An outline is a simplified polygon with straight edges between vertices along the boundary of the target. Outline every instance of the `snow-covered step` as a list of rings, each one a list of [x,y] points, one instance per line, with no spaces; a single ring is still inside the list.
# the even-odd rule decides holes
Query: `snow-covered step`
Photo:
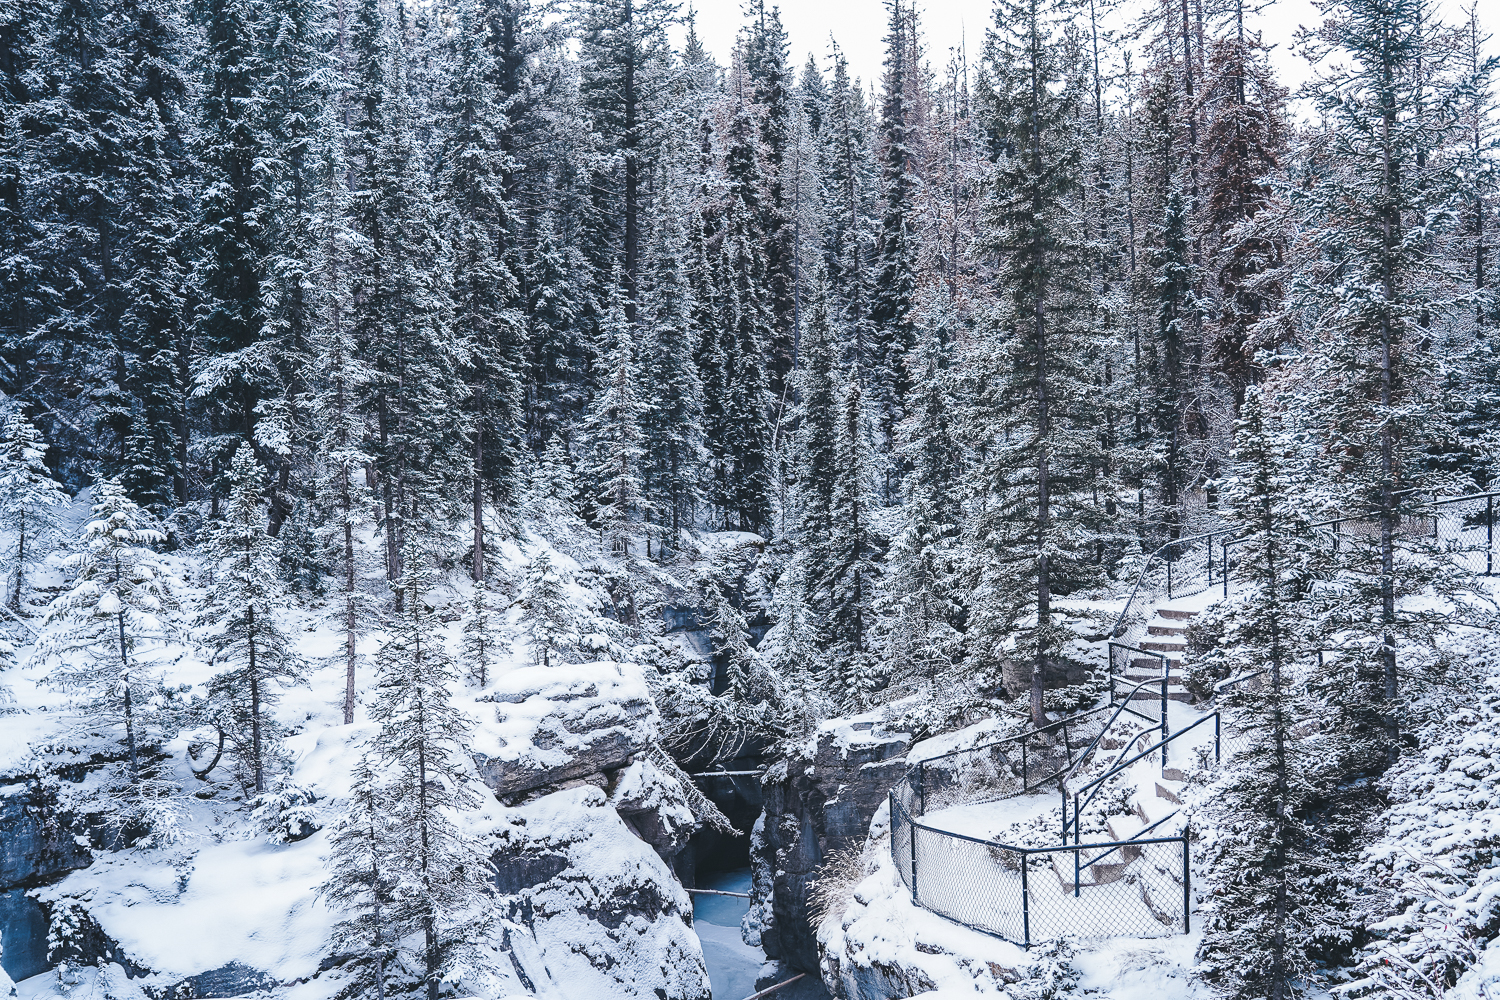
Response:
[[[1136,691],[1131,695],[1130,701],[1160,701],[1161,697],[1160,687],[1147,686]],[[1179,685],[1168,684],[1167,700],[1178,702],[1191,702],[1193,698],[1191,693]]]
[[[1179,805],[1175,802],[1153,794],[1143,794],[1138,791],[1134,798],[1134,803],[1138,814],[1144,825],[1149,826],[1164,820],[1178,810]],[[1159,827],[1153,831],[1152,836],[1166,835],[1168,833]]]
[[[1086,848],[1078,852],[1079,866],[1086,865],[1077,874],[1079,883],[1083,886],[1108,884],[1117,881],[1124,876],[1131,863],[1140,856],[1140,848],[1129,848],[1092,850]],[[1051,854],[1052,865],[1062,887],[1070,892],[1074,885],[1074,851],[1058,851]],[[1134,852],[1134,857],[1126,857],[1126,851]],[[1105,859],[1095,861],[1099,856]]]
[[[1147,651],[1169,653],[1175,652],[1180,653],[1186,650],[1186,641],[1142,641],[1139,648]]]
[[[1153,622],[1147,626],[1147,635],[1154,636],[1182,636],[1186,634],[1186,627],[1177,625]]]
[[[1165,776],[1154,783],[1157,797],[1177,805],[1181,805],[1181,793],[1186,783],[1181,780],[1173,780]]]
[[[1120,814],[1110,817],[1106,822],[1106,826],[1110,835],[1111,839],[1118,841],[1128,840],[1140,834],[1145,829],[1145,822],[1136,814]],[[1139,854],[1141,849],[1137,847],[1129,849]]]
[[[1158,608],[1156,614],[1161,617],[1181,621],[1188,621],[1197,616],[1200,612],[1196,610],[1165,608]]]

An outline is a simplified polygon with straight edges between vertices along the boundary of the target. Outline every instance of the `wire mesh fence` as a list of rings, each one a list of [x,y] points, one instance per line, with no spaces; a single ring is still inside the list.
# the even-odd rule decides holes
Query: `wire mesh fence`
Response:
[[[961,924],[1027,947],[1034,943],[1063,937],[1160,936],[1184,932],[1189,928],[1191,902],[1188,835],[1041,848],[1020,847],[928,827],[910,814],[892,793],[892,850],[897,869],[917,905]]]
[[[1181,932],[1188,927],[1188,834],[1040,848],[1012,845],[942,829],[921,821],[923,816],[954,807],[999,800],[1028,790],[1025,775],[1051,772],[1054,779],[1082,761],[1081,754],[1098,746],[1103,726],[1118,715],[1099,712],[1019,738],[955,752],[916,763],[889,792],[892,860],[917,905],[967,926],[1025,946],[1057,937],[1154,936]]]

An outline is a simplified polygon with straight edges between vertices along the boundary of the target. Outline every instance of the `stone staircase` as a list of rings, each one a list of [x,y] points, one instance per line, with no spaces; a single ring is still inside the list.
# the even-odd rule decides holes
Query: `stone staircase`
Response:
[[[1147,622],[1145,638],[1138,644],[1142,650],[1163,654],[1168,660],[1168,682],[1167,696],[1170,701],[1187,702],[1193,699],[1185,685],[1182,672],[1182,654],[1187,646],[1185,636],[1188,622],[1200,613],[1198,610],[1163,606],[1156,609],[1154,617]],[[1153,657],[1139,657],[1132,660],[1124,674],[1126,682],[1131,685],[1161,676],[1161,662]],[[1134,693],[1132,700],[1157,700],[1160,696],[1160,689],[1152,684]]]

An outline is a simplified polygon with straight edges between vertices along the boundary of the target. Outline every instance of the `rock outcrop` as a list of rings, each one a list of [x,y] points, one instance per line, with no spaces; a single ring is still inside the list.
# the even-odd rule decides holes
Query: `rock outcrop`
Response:
[[[863,846],[876,811],[884,804],[889,790],[904,772],[910,736],[884,731],[877,715],[826,722],[798,753],[770,768],[764,780],[765,812],[751,848],[753,857],[752,911],[760,914],[758,927],[746,928],[751,936],[757,931],[766,954],[800,970],[817,973],[819,966],[818,948],[809,908],[809,884],[817,878],[821,867],[833,855]]]
[[[18,981],[44,971],[49,967],[47,951],[47,914],[28,891],[49,884],[93,862],[87,838],[76,829],[71,817],[59,813],[50,797],[31,779],[0,785],[0,941],[4,941],[0,964],[11,978]]]
[[[504,674],[486,700],[494,703],[494,720],[476,730],[473,755],[480,776],[502,801],[516,802],[537,789],[548,789],[625,767],[656,740],[658,716],[648,688],[638,666],[601,661],[592,664],[526,668]]]

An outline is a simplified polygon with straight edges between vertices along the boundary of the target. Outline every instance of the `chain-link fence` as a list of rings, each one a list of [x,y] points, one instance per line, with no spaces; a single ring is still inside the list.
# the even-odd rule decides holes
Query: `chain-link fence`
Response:
[[[1031,790],[1078,767],[1085,754],[1100,747],[1103,728],[1120,713],[1100,710],[1000,743],[955,752],[916,763],[890,791],[891,849],[896,868],[916,904],[959,923],[1023,945],[1064,936],[1158,936],[1187,930],[1189,909],[1187,833],[1172,837],[1149,837],[1150,830],[1131,840],[1037,848],[1006,844],[941,829],[923,822],[922,817],[945,809],[997,801]]]
[[[893,860],[915,903],[948,919],[1027,947],[1036,942],[1064,937],[1157,936],[1186,932],[1191,916],[1188,835],[1040,848],[1014,846],[934,828],[919,821],[893,789],[891,800]]]

